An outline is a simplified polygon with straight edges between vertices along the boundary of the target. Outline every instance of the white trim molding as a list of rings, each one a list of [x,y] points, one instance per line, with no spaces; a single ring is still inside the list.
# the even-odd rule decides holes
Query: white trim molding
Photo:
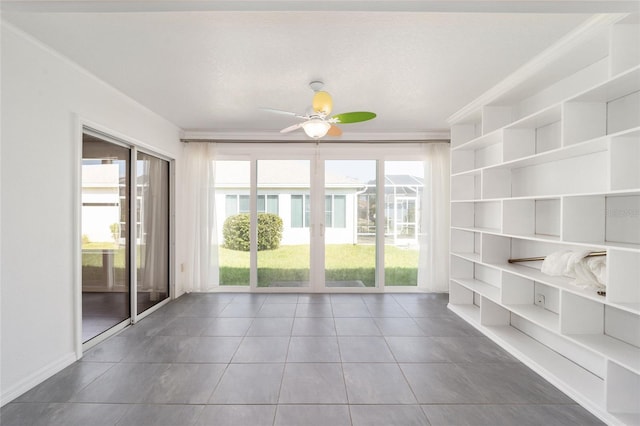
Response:
[[[75,352],[68,352],[67,354],[43,367],[21,380],[16,384],[11,387],[1,394],[0,406],[3,406],[10,402],[21,395],[54,375],[75,362],[77,359]]]
[[[181,135],[181,140],[185,142],[194,141],[227,141],[250,142],[307,142],[312,143],[316,142],[315,140],[304,136],[304,133],[288,134],[281,134],[277,131],[265,132],[226,132],[204,131],[183,131]],[[347,133],[338,138],[329,137],[320,139],[319,142],[327,142],[356,141],[361,142],[376,141],[395,142],[418,141],[448,141],[450,138],[450,130],[433,130],[435,131],[413,132],[382,132],[360,133]]]
[[[447,13],[625,13],[637,10],[637,1],[633,0],[532,0],[528,1],[516,0],[378,0],[327,0],[316,2],[293,0],[266,1],[260,0],[248,0],[240,1],[218,0],[203,1],[197,0],[136,0],[124,1],[102,0],[4,0],[2,4],[2,10],[10,12],[67,12],[90,13],[139,12],[197,12],[216,11],[221,12],[238,11],[265,12],[294,11],[303,12],[326,11],[348,12],[361,11],[384,12],[424,12]]]

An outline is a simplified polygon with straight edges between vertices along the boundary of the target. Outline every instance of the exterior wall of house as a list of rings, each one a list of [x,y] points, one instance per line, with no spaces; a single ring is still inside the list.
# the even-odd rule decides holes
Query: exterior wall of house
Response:
[[[269,189],[261,188],[261,194],[278,196],[278,213],[283,221],[283,235],[281,245],[294,245],[309,244],[309,227],[292,227],[292,207],[291,203],[292,195],[304,195],[309,193],[303,189]],[[340,228],[326,227],[325,232],[325,244],[355,244],[357,240],[357,231],[356,227],[357,221],[357,198],[353,189],[336,189],[326,194],[342,195],[346,196],[345,226]],[[225,188],[216,190],[215,200],[216,206],[216,218],[218,241],[221,246],[224,242],[223,233],[223,226],[227,217],[225,209],[227,195],[249,195],[249,190],[245,188]]]
[[[179,129],[43,45],[2,22],[1,47],[1,123],[2,153],[0,161],[1,185],[1,259],[0,278],[2,282],[1,315],[1,345],[2,349],[0,387],[3,404],[65,367],[76,359],[76,325],[80,320],[76,315],[78,305],[76,260],[79,252],[79,201],[80,163],[78,158],[81,147],[79,120],[95,123],[173,157],[179,162],[183,148],[179,141]],[[181,213],[178,209],[176,219],[179,225]]]
[[[82,237],[92,242],[114,242],[114,234],[106,224],[120,223],[120,211],[119,176],[118,164],[101,164],[99,165],[82,165],[82,172],[83,179],[82,188],[82,227],[81,231]]]

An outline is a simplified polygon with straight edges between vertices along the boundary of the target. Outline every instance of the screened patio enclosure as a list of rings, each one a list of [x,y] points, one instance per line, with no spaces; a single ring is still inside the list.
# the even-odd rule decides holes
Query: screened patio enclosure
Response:
[[[418,244],[418,236],[421,200],[424,186],[424,178],[408,174],[403,175],[387,174],[384,177],[384,225],[385,245],[414,246]],[[358,196],[358,240],[363,243],[375,235],[375,216],[371,213],[375,211],[376,199],[376,181],[371,181],[366,183],[366,190]]]

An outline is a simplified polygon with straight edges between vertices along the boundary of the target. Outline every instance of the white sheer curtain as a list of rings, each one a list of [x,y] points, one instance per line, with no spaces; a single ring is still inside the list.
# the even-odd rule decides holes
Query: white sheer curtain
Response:
[[[188,143],[185,149],[185,184],[186,188],[185,199],[185,216],[188,220],[187,233],[187,261],[185,291],[190,292],[206,292],[219,285],[219,277],[215,207],[214,179],[215,175],[215,143]]]
[[[143,153],[138,153],[138,162],[142,167],[142,178],[146,180],[142,186],[142,228],[144,249],[143,256],[139,258],[140,278],[138,283],[139,291],[149,292],[150,301],[158,301],[160,293],[163,297],[168,297],[168,290],[169,239],[168,235],[169,229],[168,217],[169,213],[169,189],[168,162]]]
[[[450,189],[450,145],[446,143],[426,143],[424,147],[425,170],[424,175],[425,185],[421,202],[421,216],[419,241],[420,245],[420,251],[418,273],[418,286],[430,292],[447,292],[449,280],[449,235]]]

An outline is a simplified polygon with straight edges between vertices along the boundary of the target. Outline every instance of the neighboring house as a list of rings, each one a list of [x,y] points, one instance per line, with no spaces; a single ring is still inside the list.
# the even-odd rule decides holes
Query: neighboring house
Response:
[[[117,237],[113,233],[110,225],[118,224],[117,232],[121,231],[119,225],[121,220],[119,164],[83,164],[82,169],[82,236],[92,242],[114,242]]]
[[[283,219],[283,235],[281,244],[285,245],[308,244],[310,225],[309,172],[305,162],[287,161],[286,167],[277,167],[274,163],[271,168],[265,164],[258,173],[257,211],[277,214]],[[327,244],[357,244],[357,195],[366,189],[366,185],[352,178],[327,173],[325,177],[325,240]],[[223,239],[222,232],[224,221],[230,216],[240,213],[249,213],[249,174],[248,163],[232,161],[217,161],[216,166],[216,180],[215,197],[218,240],[222,245]]]
[[[85,160],[82,169],[82,236],[90,242],[123,244],[128,235],[126,227],[128,211],[125,194],[127,190],[125,179],[121,175],[122,163],[118,162],[110,164],[98,162],[102,160]],[[144,244],[144,215],[145,205],[142,194],[148,184],[148,176],[143,174],[137,177],[136,200],[137,244]]]
[[[257,211],[277,214],[283,219],[283,245],[307,244],[309,240],[310,215],[309,202],[309,172],[304,162],[289,161],[285,167],[263,167],[258,171]],[[362,182],[354,178],[328,173],[325,177],[325,243],[330,244],[354,244],[373,241],[375,233],[375,185],[371,182]],[[390,244],[399,245],[417,244],[417,231],[423,182],[421,178],[408,175],[386,175],[385,180],[385,234]],[[248,162],[228,161],[218,161],[216,167],[216,184],[215,195],[218,242],[223,243],[223,223],[229,216],[250,211]]]

